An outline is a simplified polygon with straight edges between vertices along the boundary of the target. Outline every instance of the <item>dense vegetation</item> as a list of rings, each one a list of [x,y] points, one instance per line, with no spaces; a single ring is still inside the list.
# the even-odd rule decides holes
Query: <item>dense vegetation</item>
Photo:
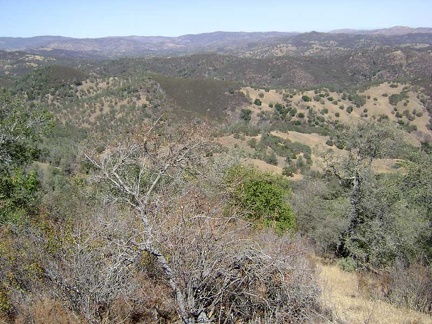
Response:
[[[338,321],[334,314],[322,303],[313,256],[326,257],[347,271],[355,271],[371,278],[380,288],[375,296],[387,302],[432,314],[432,170],[430,89],[426,86],[425,53],[417,48],[402,49],[409,65],[386,61],[395,48],[380,48],[375,51],[353,50],[348,54],[338,49],[333,59],[322,53],[307,58],[292,56],[253,58],[204,54],[178,57],[105,61],[51,59],[36,67],[16,70],[16,75],[3,74],[0,101],[0,322],[49,323],[170,323],[174,322],[257,323],[285,323]],[[323,139],[324,150],[288,137],[294,133],[301,138]],[[246,165],[245,160],[256,160],[268,167],[280,168],[280,175]],[[366,91],[384,81],[392,81],[378,98]],[[32,55],[7,54],[5,59],[24,64]],[[381,171],[375,164],[391,160],[392,170]],[[295,38],[298,48],[309,39]]]

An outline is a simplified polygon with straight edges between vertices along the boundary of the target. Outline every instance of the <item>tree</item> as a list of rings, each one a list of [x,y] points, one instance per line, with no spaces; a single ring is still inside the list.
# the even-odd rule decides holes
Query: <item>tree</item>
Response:
[[[422,234],[422,239],[418,244],[422,246],[428,257],[432,256],[432,237],[431,233],[432,223],[432,156],[431,152],[425,151],[420,152],[416,152],[408,165],[408,172],[404,177],[400,189],[405,194],[409,206],[418,210],[419,214],[423,215],[428,224],[429,230]]]
[[[152,209],[151,204],[161,183],[168,177],[170,172],[176,172],[187,167],[188,162],[194,158],[201,145],[201,141],[189,141],[185,143],[174,141],[163,148],[157,137],[151,133],[156,124],[149,130],[141,143],[135,142],[126,145],[122,144],[107,149],[106,153],[99,157],[86,153],[86,157],[101,173],[100,177],[108,182],[118,197],[128,203],[141,219],[144,238],[144,242],[135,242],[138,251],[144,251],[153,256],[166,275],[171,289],[175,292],[179,315],[185,322],[189,322],[190,316],[187,312],[186,298],[177,280],[170,264],[156,241],[151,219],[152,215]],[[170,177],[176,177],[173,173]]]
[[[337,135],[338,140],[348,151],[348,155],[336,157],[332,152],[325,157],[325,169],[338,178],[341,185],[349,190],[350,211],[348,217],[348,226],[340,237],[337,249],[337,253],[341,256],[349,256],[354,258],[358,261],[367,263],[375,261],[379,262],[378,258],[373,261],[373,253],[379,245],[380,236],[383,242],[383,228],[387,225],[385,217],[388,213],[383,208],[394,202],[389,195],[390,201],[382,201],[388,196],[378,192],[382,187],[376,185],[376,178],[372,169],[372,162],[376,159],[394,154],[399,139],[395,128],[388,124],[372,122],[362,122],[351,127],[340,129]]]
[[[95,180],[107,186],[105,201],[125,202],[129,209],[127,214],[133,225],[128,236],[115,238],[124,251],[128,251],[128,257],[117,263],[111,278],[133,264],[143,264],[149,276],[167,285],[175,298],[175,310],[183,323],[192,323],[199,321],[232,322],[238,319],[249,322],[259,319],[283,322],[303,319],[319,309],[315,289],[305,286],[311,283],[307,264],[302,264],[303,257],[294,245],[289,249],[290,236],[278,236],[269,231],[257,231],[249,225],[249,221],[237,217],[234,209],[226,215],[226,193],[218,191],[218,187],[223,188],[220,177],[212,176],[212,164],[203,158],[208,147],[203,141],[205,130],[190,133],[190,126],[179,132],[182,136],[176,139],[157,135],[156,124],[145,135],[130,142],[108,147],[102,154],[87,153],[86,157],[95,168]],[[248,191],[262,188],[262,197],[270,189],[266,196],[271,205],[267,206],[265,202],[255,208],[257,212],[263,208],[270,208],[269,223],[278,215],[282,224],[293,225],[292,212],[283,202],[283,190],[262,178],[261,182],[258,177],[247,184]],[[211,179],[219,179],[219,183],[207,182]],[[204,170],[198,167],[203,163],[207,166]]]
[[[27,172],[25,168],[32,160],[36,158],[38,151],[36,147],[36,143],[42,134],[48,130],[51,116],[38,110],[30,111],[19,98],[12,96],[3,89],[0,93],[0,223],[11,222],[19,222],[25,215],[27,206],[30,206],[35,197],[37,186],[36,174],[33,172]]]

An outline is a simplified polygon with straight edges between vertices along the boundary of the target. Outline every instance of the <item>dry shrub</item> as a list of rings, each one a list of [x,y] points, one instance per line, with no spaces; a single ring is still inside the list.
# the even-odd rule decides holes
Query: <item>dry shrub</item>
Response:
[[[43,298],[37,300],[27,307],[23,308],[24,311],[18,315],[14,322],[17,324],[33,323],[38,324],[52,323],[63,324],[76,324],[83,323],[76,315],[58,301],[50,298]]]
[[[421,263],[417,263],[406,267],[398,263],[390,273],[390,282],[389,282],[387,298],[390,302],[410,308],[425,313],[432,314],[432,269],[431,265],[425,265]]]
[[[111,303],[102,322],[109,323],[151,323],[170,322],[177,318],[177,314],[175,306],[175,301],[173,297],[172,292],[166,285],[158,281],[157,275],[153,273],[150,277],[146,272],[148,268],[147,265],[143,267],[139,267],[141,271],[140,277],[137,281],[141,284],[139,288],[134,295],[124,296],[120,296]],[[152,265],[148,267],[154,267]]]
[[[281,323],[314,321],[321,312],[318,287],[315,282],[314,269],[307,259],[307,251],[302,240],[289,234],[281,235],[269,229],[260,229],[243,220],[234,210],[228,211],[227,196],[222,184],[214,179],[203,166],[208,146],[184,134],[185,143],[172,139],[164,143],[160,137],[150,135],[137,142],[113,146],[100,155],[86,155],[96,170],[93,180],[101,186],[100,196],[107,204],[104,210],[89,218],[88,223],[78,228],[71,251],[76,265],[54,277],[61,278],[74,293],[70,296],[75,310],[91,322],[105,319],[109,322],[123,321],[130,322],[169,322],[181,320],[186,323],[205,322],[233,323],[238,322],[276,322]]]
[[[401,263],[397,263],[393,267],[386,271],[366,271],[358,273],[358,287],[363,296],[370,298],[385,300],[391,303],[425,313],[432,314],[432,268],[421,263],[416,263],[409,266],[406,266]]]
[[[372,299],[385,299],[388,294],[389,287],[390,277],[388,273],[383,271],[380,272],[376,271],[366,272],[368,271],[359,271],[357,274],[357,282],[358,288],[362,295],[367,298]]]
[[[209,320],[222,323],[247,322],[276,322],[281,323],[298,322],[310,322],[318,317],[322,310],[318,301],[319,291],[315,281],[315,269],[306,257],[311,252],[301,238],[289,234],[280,235],[269,229],[258,229],[237,217],[228,217],[224,215],[226,211],[222,202],[205,196],[195,185],[175,197],[158,206],[157,224],[158,242],[163,243],[164,250],[175,274],[175,278],[184,293],[188,311],[195,320]],[[159,278],[163,277],[163,270],[159,269]]]

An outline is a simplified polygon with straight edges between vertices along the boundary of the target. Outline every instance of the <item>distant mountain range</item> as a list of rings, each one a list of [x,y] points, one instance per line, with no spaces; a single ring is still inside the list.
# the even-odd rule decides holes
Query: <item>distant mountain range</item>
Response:
[[[396,26],[394,27],[381,29],[367,30],[345,29],[331,31],[328,33],[340,33],[353,34],[374,35],[383,35],[387,36],[398,35],[403,35],[415,33],[432,33],[432,28],[413,28],[405,26]]]
[[[423,47],[432,45],[432,28],[412,28],[399,26],[390,28],[374,30],[361,30],[345,29],[332,31],[328,33],[313,32],[309,33],[283,32],[219,32],[173,37],[147,36],[137,36],[90,38],[84,39],[56,36],[41,36],[26,38],[0,37],[0,50],[11,51],[24,51],[28,53],[71,58],[98,58],[166,56],[212,52],[222,54],[231,54],[258,58],[271,56],[292,55],[305,55],[326,53],[326,48],[331,48],[332,54],[336,50],[354,49],[382,46],[397,46],[407,44]]]

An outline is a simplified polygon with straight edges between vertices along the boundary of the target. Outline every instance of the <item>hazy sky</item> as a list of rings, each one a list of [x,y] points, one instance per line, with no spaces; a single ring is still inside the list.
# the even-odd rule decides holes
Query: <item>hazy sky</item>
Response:
[[[125,0],[121,1],[105,0],[0,0],[0,36],[23,37],[42,35],[57,35],[83,38],[136,35],[145,36],[175,36],[217,31],[328,31],[341,28],[372,29],[390,27],[398,25],[414,27],[432,27],[432,0],[426,0],[326,0],[295,0],[261,0],[237,1],[233,0],[195,1],[185,0],[181,1],[165,0]]]

